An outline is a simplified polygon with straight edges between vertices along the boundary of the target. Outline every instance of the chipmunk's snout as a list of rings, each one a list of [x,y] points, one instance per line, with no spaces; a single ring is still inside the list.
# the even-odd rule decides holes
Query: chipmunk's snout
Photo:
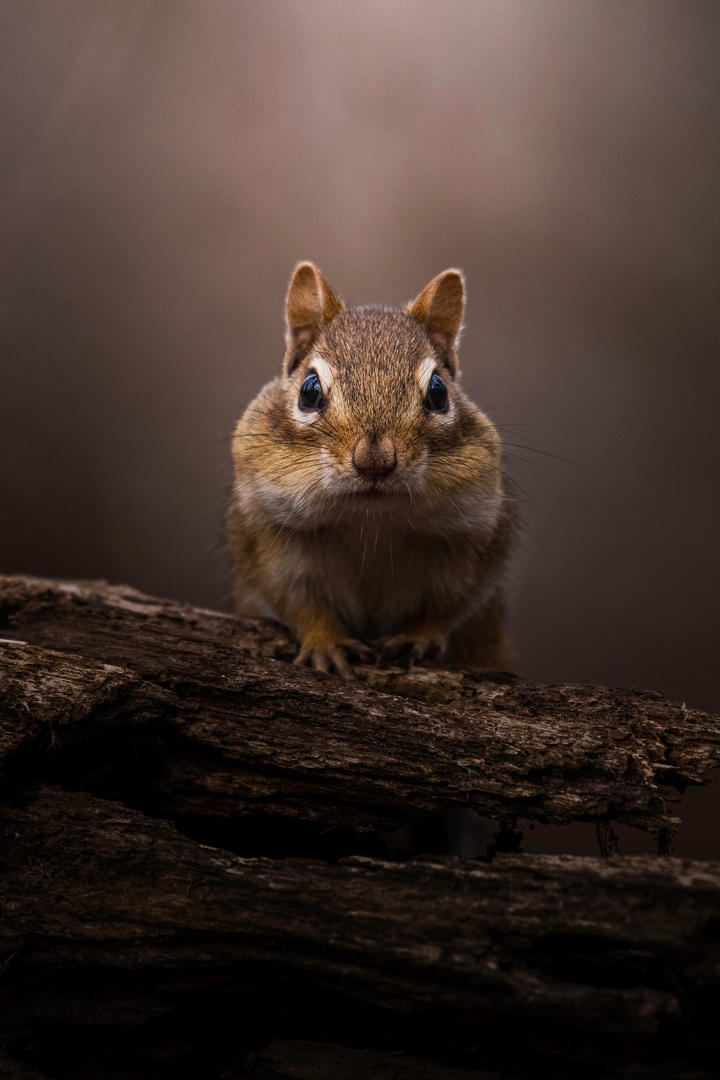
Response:
[[[397,455],[395,446],[390,436],[384,436],[378,440],[372,440],[367,436],[363,436],[355,446],[352,456],[352,463],[359,476],[365,480],[375,482],[384,480],[395,470],[397,463]]]

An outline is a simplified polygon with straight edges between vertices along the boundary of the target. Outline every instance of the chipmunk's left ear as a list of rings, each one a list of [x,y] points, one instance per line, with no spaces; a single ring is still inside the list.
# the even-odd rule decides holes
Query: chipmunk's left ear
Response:
[[[290,281],[286,298],[285,308],[287,327],[287,348],[285,360],[285,373],[290,374],[309,351],[324,326],[344,309],[344,304],[334,293],[319,268],[311,262],[301,262],[296,266]]]
[[[465,302],[464,276],[459,269],[449,269],[444,271],[429,282],[417,297],[406,306],[406,311],[422,324],[442,361],[454,377],[458,371],[458,361],[455,349],[461,328]]]

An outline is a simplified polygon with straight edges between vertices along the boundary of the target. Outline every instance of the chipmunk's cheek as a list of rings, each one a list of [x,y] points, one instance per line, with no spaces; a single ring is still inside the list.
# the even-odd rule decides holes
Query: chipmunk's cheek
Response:
[[[347,471],[342,464],[338,463],[326,448],[322,448],[320,455],[320,473],[322,486],[326,489],[332,490],[336,489],[341,482]]]
[[[445,429],[454,425],[457,420],[457,410],[454,402],[451,399],[448,403],[447,410],[443,412],[433,412],[429,413],[428,418],[433,427]]]
[[[423,483],[429,467],[431,456],[427,448],[422,448],[420,451],[405,455],[399,455],[398,466],[397,473],[404,481],[415,485]]]
[[[304,427],[316,423],[320,418],[321,414],[319,411],[309,410],[310,411],[301,410],[299,406],[296,402],[293,408],[293,420],[299,425]]]

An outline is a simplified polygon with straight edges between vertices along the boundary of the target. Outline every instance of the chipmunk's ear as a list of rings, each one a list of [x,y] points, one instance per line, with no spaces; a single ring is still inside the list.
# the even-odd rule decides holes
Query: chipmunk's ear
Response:
[[[454,377],[458,371],[458,361],[455,349],[463,318],[465,298],[464,277],[459,269],[447,269],[429,282],[417,297],[406,306],[406,311],[421,323],[426,331],[439,357]]]
[[[285,374],[290,374],[307,353],[325,325],[345,308],[343,302],[338,299],[317,266],[310,262],[301,262],[296,266],[289,284],[285,305],[287,328],[287,347],[285,361]]]

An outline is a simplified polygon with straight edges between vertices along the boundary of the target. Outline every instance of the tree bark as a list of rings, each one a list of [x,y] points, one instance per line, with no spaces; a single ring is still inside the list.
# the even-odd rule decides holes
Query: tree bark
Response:
[[[30,1025],[48,1060],[77,1028],[120,1028],[129,1046],[150,1015],[171,1021],[194,986],[209,986],[218,1012],[228,1007],[255,1017],[287,1000],[302,1018],[305,1038],[323,1037],[328,1026],[373,1045],[372,1026],[394,1016],[399,1047],[411,1036],[430,1057],[455,1039],[460,1060],[478,1066],[473,1044],[483,1043],[481,1060],[494,1066],[538,1054],[550,1071],[561,1068],[555,1044],[577,1065],[613,1044],[620,1053],[652,1054],[661,1038],[662,1056],[680,1067],[690,1024],[694,1039],[714,1044],[718,997],[720,866],[648,856],[614,860],[552,856],[503,856],[488,864],[450,858],[394,863],[354,857],[335,865],[305,860],[246,859],[183,838],[167,823],[87,794],[40,786],[2,813],[4,871],[0,891],[5,918],[0,929],[0,954],[5,958],[3,1034],[17,1052]],[[250,1051],[256,1018],[246,1031],[241,1023],[224,1034],[226,1052]],[[507,1040],[513,1030],[523,1031],[522,1050],[508,1052]],[[273,1017],[263,1016],[261,1026],[272,1029]]]
[[[506,675],[360,665],[357,685],[292,666],[293,644],[281,628],[148,597],[129,588],[15,577],[0,582],[0,1075],[33,1080],[40,1076],[128,1079],[268,1077],[319,1080],[375,1076],[389,1080],[589,1076],[696,1079],[716,1075],[720,997],[720,863],[648,857],[498,856],[487,862],[437,857],[395,863],[382,858],[298,859],[309,850],[331,855],[344,848],[314,847],[307,837],[352,829],[355,840],[403,821],[411,811],[467,805],[496,820],[595,821],[608,852],[613,852],[613,820],[666,834],[677,821],[677,799],[685,785],[701,783],[720,758],[718,719],[644,692],[573,686],[538,687]],[[281,852],[268,823],[285,831]]]
[[[371,830],[396,824],[412,810],[466,805],[493,819],[527,818],[555,824],[616,821],[653,832],[677,826],[677,797],[687,784],[700,784],[720,761],[719,720],[648,692],[580,686],[540,686],[503,676],[489,677],[439,669],[359,666],[359,685],[270,660],[294,654],[288,636],[273,624],[240,620],[116,587],[0,578],[0,634],[29,644],[6,644],[0,682],[0,703],[11,718],[0,740],[0,766],[16,773],[18,753],[29,769],[32,756],[41,755],[45,767],[76,768],[78,783],[106,783],[106,791],[168,816],[184,813],[237,818],[258,813]],[[91,746],[91,764],[83,759],[82,746]]]

